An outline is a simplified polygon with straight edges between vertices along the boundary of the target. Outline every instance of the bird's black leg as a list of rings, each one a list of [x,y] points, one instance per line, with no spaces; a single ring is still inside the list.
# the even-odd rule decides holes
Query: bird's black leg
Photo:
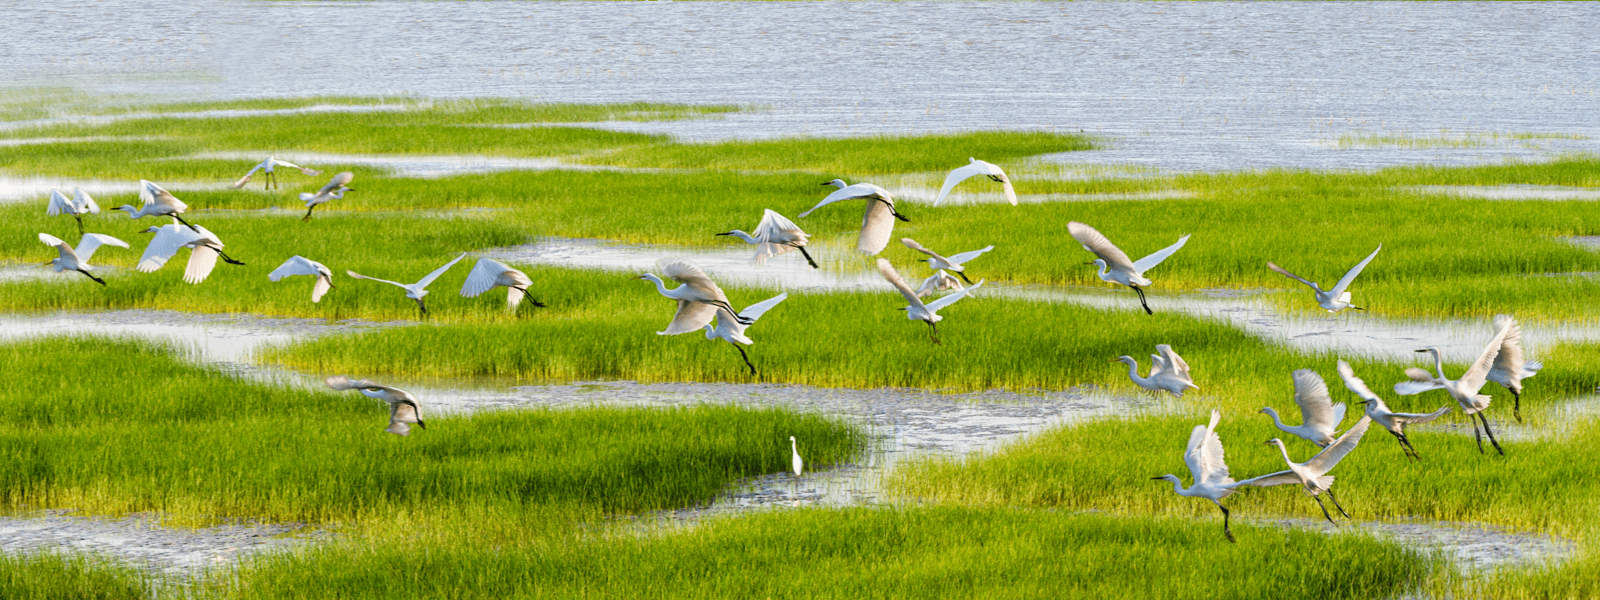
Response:
[[[793,246],[798,249],[805,258],[810,266],[814,268],[820,269],[820,268],[803,246]]]
[[[923,321],[929,325],[932,331],[931,335],[931,339],[935,345],[942,345],[942,344],[939,338],[937,327],[935,323],[931,321]]]
[[[1492,430],[1485,416],[1480,411],[1477,416],[1483,423],[1484,430],[1493,445],[1501,456],[1505,455],[1504,451],[1498,444],[1493,435]]]
[[[889,207],[892,215],[896,218],[904,222],[910,222],[909,218],[908,218],[896,211],[892,203],[880,198],[876,201],[882,202]]]
[[[1408,448],[1403,435],[1391,432],[1397,440],[1397,442],[1400,446],[1405,454],[1409,458],[1414,458],[1410,449]]]
[[[1520,424],[1523,420],[1520,413],[1520,391],[1512,390],[1514,397],[1514,416]],[[81,224],[80,226],[80,234],[81,232]]]
[[[1341,514],[1347,518],[1351,518],[1349,514],[1342,507],[1337,500],[1336,496],[1330,487],[1327,492],[1336,507],[1341,513]]]
[[[1409,440],[1408,436],[1400,433],[1399,438],[1402,444],[1408,452],[1409,455],[1415,460],[1420,461],[1420,454],[1415,449]]]
[[[303,222],[311,220],[310,219],[313,211],[316,205],[314,204],[309,206],[306,214],[302,219]]]
[[[82,219],[81,215],[74,215],[75,219],[77,220],[77,224],[80,236],[84,233],[84,227],[82,223]]]
[[[1130,286],[1138,295],[1142,306],[1148,315],[1153,315],[1153,311],[1149,307],[1146,300],[1144,292],[1137,286]]]
[[[754,320],[740,315],[726,302],[722,301],[718,301],[711,304],[713,305],[727,310],[730,315],[733,315],[734,320],[742,324],[747,325],[753,324]]]
[[[1473,415],[1469,415],[1469,421],[1471,421],[1474,427],[1475,438],[1481,454],[1485,453],[1482,443],[1482,433],[1478,426],[1478,422]]]
[[[101,279],[94,276],[88,272],[81,269],[77,271],[92,279],[103,286],[107,285],[105,281]]]
[[[236,260],[230,257],[220,249],[217,249],[216,251],[222,259],[226,262],[230,264],[239,265],[245,265],[245,263]]]
[[[424,318],[428,313],[424,303],[423,299],[419,298],[415,300],[418,304],[420,313],[419,318]]]
[[[1332,519],[1325,507],[1325,505],[1318,495],[1313,495],[1314,501],[1315,499],[1330,524],[1336,524]]]
[[[749,368],[752,376],[755,376],[757,373],[756,369],[749,360],[746,351],[744,349],[734,342],[732,345],[739,351],[745,363]]]
[[[1232,543],[1236,543],[1236,540],[1229,527],[1229,518],[1230,514],[1228,510],[1219,503],[1218,506],[1224,515],[1224,530],[1226,538]]]
[[[961,271],[956,271],[957,275],[961,277],[968,285],[973,285],[969,278]]]
[[[197,233],[200,231],[177,214],[173,214],[172,217],[180,223],[186,226]]]

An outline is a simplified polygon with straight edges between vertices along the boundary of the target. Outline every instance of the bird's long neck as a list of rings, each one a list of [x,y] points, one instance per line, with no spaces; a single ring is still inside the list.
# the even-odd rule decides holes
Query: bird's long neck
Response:
[[[1175,476],[1169,475],[1163,478],[1172,484],[1174,488],[1174,492],[1179,495],[1185,496],[1189,496],[1188,490],[1185,490],[1181,485],[1181,481]]]
[[[725,234],[734,236],[750,244],[755,244],[759,243],[759,240],[747,233],[740,230],[733,230]]]
[[[1297,465],[1292,460],[1288,454],[1284,443],[1280,440],[1274,440],[1274,445],[1279,449],[1282,456],[1286,463],[1291,466]]]
[[[1138,370],[1138,364],[1136,360],[1130,358],[1122,361],[1128,366],[1129,372],[1129,377],[1136,382],[1145,382],[1149,379],[1140,376]]]
[[[666,287],[661,279],[653,274],[645,274],[646,279],[654,283],[661,295],[669,297],[673,297],[668,288]]]
[[[1430,351],[1435,360],[1437,378],[1443,379],[1447,379],[1442,370],[1442,359],[1440,353],[1435,349]]]
[[[1273,421],[1276,427],[1282,430],[1286,430],[1286,425],[1281,420],[1280,415],[1273,409],[1267,407],[1264,411]]]
[[[1103,260],[1096,260],[1095,263],[1099,268],[1097,276],[1103,280],[1105,280],[1109,269],[1108,263]]]

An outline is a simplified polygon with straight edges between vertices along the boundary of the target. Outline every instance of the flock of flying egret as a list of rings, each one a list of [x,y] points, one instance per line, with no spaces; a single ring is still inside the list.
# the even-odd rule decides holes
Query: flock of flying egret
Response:
[[[1193,481],[1187,489],[1175,474],[1153,478],[1171,482],[1179,495],[1209,499],[1224,513],[1224,534],[1233,541],[1223,500],[1241,487],[1300,486],[1333,522],[1321,498],[1324,492],[1344,516],[1349,516],[1333,495],[1331,470],[1354,449],[1374,421],[1395,436],[1407,460],[1422,459],[1405,432],[1405,426],[1427,424],[1457,407],[1472,419],[1480,453],[1485,434],[1499,454],[1504,454],[1484,414],[1491,397],[1478,393],[1487,382],[1497,382],[1516,397],[1513,413],[1520,420],[1521,380],[1534,375],[1543,365],[1523,358],[1519,324],[1506,314],[1494,318],[1495,335],[1471,367],[1455,380],[1445,375],[1437,346],[1416,350],[1434,355],[1435,373],[1412,367],[1392,389],[1401,396],[1442,389],[1456,402],[1429,413],[1395,413],[1341,359],[1336,368],[1346,388],[1361,399],[1364,415],[1341,434],[1347,405],[1333,402],[1321,375],[1308,368],[1292,373],[1301,423],[1288,426],[1271,406],[1261,409],[1282,432],[1317,445],[1321,450],[1306,462],[1294,463],[1287,444],[1277,437],[1265,443],[1278,447],[1287,469],[1237,482],[1230,477],[1216,429],[1222,415],[1213,409],[1208,425],[1196,425],[1183,453]],[[743,347],[754,343],[746,329],[789,296],[785,292],[738,310],[707,273],[686,259],[663,259],[656,264],[661,275],[646,272],[634,278],[652,281],[661,295],[676,302],[676,312],[660,336],[702,331],[708,340],[722,339],[735,347],[753,375],[757,370]],[[140,180],[141,207],[119,206],[135,220],[146,216],[170,216],[175,223],[143,230],[155,234],[136,267],[141,273],[158,270],[184,247],[192,250],[183,280],[194,285],[207,279],[219,258],[230,264],[245,264],[227,255],[215,233],[182,218],[189,206],[155,183]],[[901,244],[924,255],[933,273],[914,289],[885,257],[875,260],[880,275],[906,299],[906,318],[926,322],[937,345],[939,311],[984,286],[968,279],[965,266],[995,246],[945,256],[908,237]],[[1068,233],[1093,256],[1099,279],[1134,289],[1145,313],[1153,314],[1143,289],[1153,283],[1145,274],[1183,248],[1190,236],[1135,261],[1092,226],[1075,221],[1067,224]],[[838,188],[798,217],[843,200],[866,200],[856,248],[871,257],[881,253],[890,242],[895,221],[911,221],[895,207],[895,194],[875,184],[837,179],[821,184]],[[71,199],[58,190],[51,193],[46,215],[73,215],[82,236],[76,248],[44,232],[38,237],[60,255],[49,263],[57,272],[74,270],[105,286],[106,282],[92,274],[91,257],[103,246],[130,248],[128,243],[109,235],[83,232],[82,215],[100,213],[100,207],[80,188]],[[751,262],[760,266],[770,259],[797,250],[812,268],[820,268],[806,247],[811,236],[779,212],[766,209],[753,231],[720,232],[757,247]],[[1198,390],[1187,363],[1167,344],[1157,344],[1148,376],[1140,377],[1137,359],[1125,355],[1111,360],[1127,364],[1130,378],[1139,387],[1180,397],[1189,389]],[[328,377],[325,385],[336,390],[355,390],[390,404],[389,433],[408,436],[411,423],[425,428],[418,400],[407,392],[365,380]],[[532,284],[527,274],[491,259],[479,258],[459,293],[470,299],[499,286],[508,288],[507,311],[515,312]],[[1330,312],[1362,308],[1352,305],[1350,285],[1383,248],[1379,246],[1328,290],[1269,261],[1267,268],[1312,288],[1317,304]],[[973,158],[948,174],[933,204],[938,207],[958,184],[979,174],[1001,184],[1008,202],[1018,204],[1011,180],[998,166]],[[296,255],[270,273],[270,281],[303,275],[315,277],[311,301],[318,302],[333,286],[333,272],[321,263]],[[345,271],[350,278],[388,283],[402,289],[425,317],[428,286],[468,255],[464,253],[411,284],[401,283]],[[339,172],[315,193],[298,194],[308,210],[302,220],[309,221],[316,207],[351,192],[352,172]],[[265,173],[265,189],[275,188],[277,167],[288,167],[314,177],[322,172],[270,157],[235,182],[232,188],[243,188],[259,170]],[[798,477],[803,466],[795,440],[791,437],[793,469]]]

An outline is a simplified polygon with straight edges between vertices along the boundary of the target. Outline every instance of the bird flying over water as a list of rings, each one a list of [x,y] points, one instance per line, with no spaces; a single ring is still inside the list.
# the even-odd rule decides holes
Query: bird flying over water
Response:
[[[819,268],[817,264],[806,250],[809,235],[791,221],[775,211],[764,209],[763,216],[752,234],[737,229],[715,235],[722,236],[733,236],[750,244],[757,245],[757,250],[751,261],[757,265],[763,265],[768,258],[782,255],[792,250],[799,250],[809,264],[814,268]]]
[[[715,326],[708,324],[703,326],[708,340],[722,339],[733,345],[740,353],[752,376],[758,372],[750,361],[747,354],[740,344],[750,345],[755,343],[744,334],[749,325],[729,317],[726,311],[716,310],[717,321]],[[757,320],[766,312],[789,297],[786,292],[749,306],[739,313],[738,317],[753,322]]]
[[[264,189],[271,189],[277,185],[275,170],[279,166],[292,168],[300,170],[304,175],[311,176],[321,175],[321,171],[307,168],[269,156],[268,158],[254,167],[242,177],[232,184],[232,188],[237,189],[241,188],[249,182],[258,170],[265,170]]]
[[[1299,407],[1302,418],[1302,425],[1290,426],[1283,423],[1276,410],[1270,407],[1263,408],[1258,412],[1269,415],[1277,428],[1284,432],[1310,441],[1323,448],[1336,441],[1336,431],[1348,409],[1344,403],[1333,404],[1325,381],[1314,370],[1300,369],[1293,372],[1296,403]]]
[[[302,221],[308,221],[311,217],[312,212],[316,206],[334,199],[342,199],[345,191],[355,191],[347,186],[353,179],[353,172],[345,171],[337,174],[326,184],[315,193],[300,193],[298,197],[304,202],[308,210]]]
[[[498,286],[508,287],[507,304],[507,313],[514,313],[524,298],[531,280],[525,273],[492,259],[480,258],[467,277],[460,292],[463,297],[473,298]],[[536,307],[546,306],[536,299],[528,300]]]
[[[194,285],[203,282],[213,270],[219,257],[230,264],[245,265],[229,257],[221,249],[225,246],[216,235],[203,227],[170,224],[162,226],[153,226],[141,232],[155,234],[136,267],[140,272],[152,272],[159,269],[183,248],[191,248],[191,254],[185,270],[184,281]]]
[[[1474,424],[1474,431],[1480,453],[1484,452],[1482,438],[1485,433],[1499,454],[1504,455],[1483,412],[1489,405],[1492,397],[1478,393],[1486,382],[1506,339],[1517,327],[1515,320],[1508,318],[1502,321],[1496,335],[1472,364],[1458,379],[1452,380],[1446,377],[1442,369],[1442,360],[1439,348],[1432,346],[1414,351],[1420,353],[1432,353],[1435,362],[1436,374],[1431,374],[1423,369],[1413,367],[1405,370],[1409,380],[1394,384],[1394,391],[1400,395],[1413,395],[1437,389],[1445,389]],[[1477,426],[1482,422],[1482,430]]]
[[[917,293],[902,278],[887,259],[879,258],[876,262],[881,275],[907,300],[908,304],[905,309],[908,319],[924,321],[932,330],[932,339],[935,344],[940,344],[936,323],[945,318],[937,314],[937,311],[965,297],[982,286],[984,281],[925,304]]]
[[[1317,282],[1312,282],[1300,277],[1269,261],[1267,265],[1270,269],[1286,277],[1297,281],[1310,287],[1315,293],[1316,300],[1319,305],[1330,312],[1335,313],[1346,308],[1361,310],[1366,309],[1350,304],[1351,294],[1347,291],[1352,282],[1375,257],[1381,249],[1381,243],[1376,250],[1349,270],[1337,283],[1332,289],[1324,291]]]
[[[331,269],[320,263],[297,255],[292,257],[269,274],[269,280],[275,282],[290,276],[310,275],[316,277],[312,292],[312,302],[317,303],[333,287]]]
[[[941,204],[953,188],[958,184],[971,177],[980,175],[987,176],[990,180],[1003,184],[1003,191],[1009,203],[1015,207],[1018,203],[1017,197],[1011,182],[1003,170],[999,167],[990,163],[969,157],[969,164],[953,170],[948,174],[940,191],[934,203],[935,207]]]
[[[634,278],[652,281],[660,294],[677,301],[678,307],[673,320],[665,330],[657,333],[661,335],[675,335],[699,330],[710,323],[718,308],[724,310],[730,315],[736,315],[725,294],[699,267],[685,259],[663,259],[658,262],[658,268],[665,275],[681,284],[676,288],[668,290],[662,279],[653,273],[645,273]],[[734,317],[740,324],[748,326],[754,320],[741,317]]]
[[[1430,422],[1449,412],[1453,408],[1447,405],[1431,413],[1396,413],[1391,411],[1383,400],[1370,390],[1363,380],[1355,376],[1350,366],[1346,361],[1341,360],[1337,362],[1339,372],[1347,389],[1364,399],[1362,403],[1366,416],[1396,437],[1406,455],[1413,460],[1420,460],[1420,456],[1403,430],[1406,425]]]
[[[99,214],[101,209],[88,193],[81,188],[74,188],[74,198],[68,199],[60,190],[52,190],[46,212],[46,216],[56,216],[62,214],[74,216],[81,236],[84,232],[82,218],[84,214]]]
[[[1127,255],[1096,229],[1083,223],[1074,221],[1068,223],[1069,234],[1086,250],[1096,255],[1097,259],[1089,263],[1101,267],[1097,275],[1103,281],[1125,285],[1132,288],[1138,295],[1146,314],[1153,314],[1147,303],[1142,287],[1151,285],[1153,281],[1143,276],[1144,272],[1158,265],[1184,246],[1190,236],[1184,234],[1177,243],[1132,262]]]
[[[95,268],[88,262],[102,245],[108,245],[129,248],[128,243],[108,235],[93,233],[83,234],[76,249],[58,238],[41,232],[38,237],[41,242],[57,250],[59,256],[47,263],[53,267],[55,272],[61,272],[69,270],[78,272],[104,286],[107,282],[89,273]]]
[[[364,379],[352,381],[343,376],[327,377],[324,382],[329,388],[337,391],[356,390],[368,397],[384,400],[390,408],[389,426],[384,431],[401,436],[409,436],[410,430],[409,424],[415,424],[425,429],[427,428],[420,414],[420,405],[417,399],[408,392],[397,388],[381,385]]]
[[[822,184],[839,188],[810,209],[799,214],[799,218],[804,218],[814,211],[824,206],[844,200],[866,199],[867,203],[858,240],[858,250],[869,255],[877,255],[886,247],[893,229],[895,219],[908,222],[910,220],[895,210],[894,195],[881,187],[868,183],[847,184],[840,178]]]
[[[994,248],[994,246],[990,245],[978,250],[960,253],[947,258],[936,253],[926,248],[911,238],[902,238],[902,244],[912,250],[928,255],[931,258],[925,259],[933,269],[954,272],[958,275],[968,284],[972,283],[964,273],[964,263],[975,259]]]
[[[1177,397],[1181,397],[1188,388],[1199,389],[1193,382],[1189,366],[1168,344],[1157,344],[1158,354],[1151,355],[1152,365],[1148,377],[1139,377],[1137,359],[1124,355],[1109,362],[1122,362],[1128,365],[1130,378],[1136,385],[1151,391],[1165,390]]]
[[[1523,419],[1520,414],[1520,397],[1523,387],[1521,381],[1526,378],[1534,376],[1543,366],[1541,361],[1524,359],[1521,341],[1520,325],[1509,315],[1501,314],[1494,317],[1493,326],[1497,331],[1509,324],[1510,330],[1502,342],[1500,351],[1486,377],[1488,381],[1497,383],[1511,391],[1514,396],[1514,416],[1519,422]]]
[[[419,316],[426,316],[428,312],[425,305],[424,298],[428,295],[427,286],[465,257],[466,253],[462,253],[456,258],[428,274],[415,283],[407,284],[362,275],[347,269],[347,275],[357,279],[366,279],[390,284],[401,288],[406,291],[406,297],[415,300],[419,307]]]

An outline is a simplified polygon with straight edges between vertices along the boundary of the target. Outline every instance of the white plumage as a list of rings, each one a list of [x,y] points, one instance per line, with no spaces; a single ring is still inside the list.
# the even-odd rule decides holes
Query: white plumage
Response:
[[[1445,389],[1466,415],[1475,415],[1474,428],[1480,452],[1483,452],[1482,437],[1486,433],[1499,454],[1505,454],[1494,437],[1487,419],[1480,413],[1490,405],[1491,397],[1477,393],[1487,381],[1488,374],[1493,368],[1506,338],[1518,327],[1515,320],[1508,317],[1498,321],[1500,326],[1496,335],[1460,379],[1452,380],[1446,377],[1442,369],[1442,360],[1439,349],[1433,346],[1415,351],[1419,353],[1433,353],[1436,369],[1436,375],[1415,367],[1405,369],[1410,380],[1396,383],[1393,390],[1400,395],[1413,395],[1437,389]],[[1483,430],[1477,429],[1480,421]]]
[[[498,286],[508,287],[507,304],[507,312],[515,312],[524,298],[531,280],[525,273],[493,259],[480,258],[466,278],[460,293],[464,297],[473,298]],[[536,299],[529,300],[534,306],[541,307],[546,306]]]
[[[970,285],[971,281],[964,275],[964,263],[972,260],[993,249],[993,244],[977,250],[960,253],[947,258],[936,253],[910,238],[902,238],[902,244],[912,250],[928,255],[931,258],[925,259],[933,269],[955,272]]]
[[[925,279],[921,285],[915,290],[918,297],[926,297],[939,291],[950,290],[960,290],[964,289],[961,281],[942,270],[938,270],[931,276]]]
[[[321,174],[321,171],[307,168],[269,156],[268,158],[254,167],[242,177],[232,184],[232,188],[237,189],[247,184],[258,170],[264,170],[265,174],[264,189],[270,189],[276,186],[275,168],[280,166],[298,169],[306,176],[315,176]]]
[[[59,257],[49,261],[56,273],[69,270],[79,272],[102,285],[106,285],[105,281],[90,274],[94,267],[88,263],[96,251],[103,245],[130,248],[128,243],[112,236],[93,233],[84,234],[76,249],[58,238],[41,232],[38,237],[41,242],[57,250]]]
[[[192,248],[183,279],[189,284],[197,284],[205,280],[213,270],[224,245],[215,234],[203,227],[170,224],[148,228],[141,233],[155,233],[154,237],[146,248],[136,268],[142,272],[152,272],[161,268],[182,248]]]
[[[1334,442],[1337,436],[1337,428],[1347,413],[1347,406],[1343,403],[1334,404],[1324,381],[1314,370],[1300,369],[1293,372],[1295,399],[1302,417],[1302,425],[1292,426],[1284,424],[1276,410],[1270,407],[1262,408],[1259,412],[1269,415],[1277,428],[1284,432],[1310,441],[1323,448]]]
[[[801,476],[803,469],[803,461],[798,453],[796,439],[794,436],[790,436],[792,455],[792,469],[796,477]]]
[[[1176,475],[1168,474],[1151,479],[1172,482],[1175,493],[1181,496],[1205,498],[1213,502],[1224,513],[1224,530],[1226,538],[1232,543],[1235,539],[1229,528],[1229,510],[1221,504],[1221,500],[1233,494],[1237,488],[1247,484],[1233,480],[1225,463],[1223,447],[1215,431],[1220,419],[1220,411],[1212,408],[1208,425],[1196,425],[1192,430],[1183,457],[1191,475],[1192,486],[1183,489],[1181,481]]]
[[[1453,408],[1447,405],[1431,413],[1395,413],[1390,410],[1381,398],[1371,391],[1364,381],[1355,375],[1347,361],[1339,360],[1337,364],[1339,373],[1347,389],[1364,399],[1362,403],[1366,416],[1395,436],[1407,457],[1420,461],[1420,457],[1404,432],[1405,425],[1430,422],[1449,412]]]
[[[409,424],[416,424],[426,430],[426,426],[420,415],[420,403],[410,393],[400,389],[375,383],[368,380],[350,380],[345,376],[326,377],[325,384],[330,388],[338,391],[355,390],[368,397],[384,400],[390,408],[389,424],[384,431],[402,436],[408,436],[410,432]]]
[[[1335,478],[1325,475],[1355,448],[1372,421],[1364,415],[1357,423],[1334,442],[1304,463],[1296,463],[1292,461],[1283,442],[1277,438],[1270,439],[1265,444],[1277,446],[1289,469],[1244,481],[1239,484],[1263,487],[1298,483],[1310,495],[1317,501],[1328,521],[1333,522],[1319,495],[1326,492],[1343,515],[1349,519],[1349,515],[1339,504],[1331,488]]]
[[[365,276],[347,269],[347,275],[357,279],[366,279],[390,284],[402,288],[406,293],[406,297],[415,300],[419,307],[420,315],[426,315],[428,311],[425,306],[424,299],[428,294],[427,286],[465,257],[465,252],[454,259],[425,276],[416,283],[408,284]]]
[[[101,210],[99,206],[86,191],[81,188],[74,188],[74,198],[68,199],[60,190],[52,190],[46,212],[46,216],[56,216],[66,214],[73,216],[77,222],[80,234],[83,234],[82,215],[87,214],[99,214]]]
[[[658,268],[666,276],[680,283],[679,287],[670,290],[666,288],[662,279],[651,272],[634,278],[653,281],[660,294],[677,301],[677,310],[672,321],[666,329],[656,333],[660,335],[674,335],[700,330],[710,322],[718,309],[726,310],[730,315],[736,314],[722,290],[697,266],[685,259],[663,259],[658,262]],[[754,321],[740,318],[741,324],[748,325]]]
[[[1098,277],[1104,281],[1129,286],[1138,294],[1141,304],[1148,314],[1153,314],[1146,301],[1142,287],[1150,285],[1153,281],[1143,276],[1144,272],[1158,265],[1184,246],[1191,235],[1183,235],[1177,243],[1132,262],[1127,255],[1093,227],[1074,221],[1068,223],[1069,234],[1086,250],[1096,255],[1097,259],[1091,263],[1099,267]]]
[[[139,180],[139,195],[143,204],[138,210],[130,205],[122,205],[117,208],[126,212],[135,220],[147,216],[170,216],[176,221],[185,225],[190,225],[180,215],[188,210],[187,204],[178,199],[162,187],[147,180]]]
[[[768,311],[786,299],[789,295],[785,292],[776,296],[749,306],[737,314],[741,319],[749,320],[748,324],[729,317],[725,311],[718,310],[714,311],[718,317],[715,326],[708,324],[703,326],[708,340],[723,339],[739,350],[744,361],[750,369],[752,375],[756,375],[756,369],[750,362],[746,353],[740,344],[749,345],[754,343],[745,333],[746,329]]]
[[[941,204],[953,188],[961,182],[971,177],[981,175],[986,176],[994,182],[1002,183],[1005,196],[1012,206],[1016,206],[1018,202],[1016,194],[1012,184],[1008,177],[1000,167],[990,163],[969,157],[969,164],[955,169],[948,174],[934,203],[935,206]]]
[[[1331,290],[1324,291],[1317,282],[1312,282],[1300,277],[1269,261],[1267,265],[1271,270],[1308,286],[1314,291],[1316,300],[1319,305],[1330,312],[1337,312],[1346,308],[1353,308],[1359,310],[1366,310],[1350,304],[1351,294],[1347,290],[1353,281],[1376,256],[1382,247],[1381,243],[1376,250],[1348,271]]]
[[[932,338],[935,344],[940,343],[936,323],[943,319],[937,311],[965,297],[982,286],[984,281],[925,304],[919,295],[902,278],[887,259],[879,258],[877,264],[880,274],[907,300],[908,305],[905,309],[908,319],[924,321],[932,330]]]
[[[1128,365],[1130,379],[1137,385],[1151,391],[1165,390],[1180,398],[1188,388],[1199,389],[1193,382],[1189,366],[1168,344],[1157,344],[1158,354],[1151,354],[1152,365],[1148,377],[1140,377],[1138,373],[1138,364],[1136,359],[1126,355],[1111,360],[1110,362],[1122,362]]]
[[[869,183],[846,184],[843,180],[836,179],[821,185],[829,185],[839,188],[810,209],[797,215],[802,219],[821,207],[844,200],[866,199],[867,203],[858,242],[858,250],[869,255],[876,255],[886,247],[893,229],[895,219],[910,221],[894,209],[894,195],[883,188]]]
[[[331,269],[320,263],[297,255],[292,257],[269,274],[269,280],[275,282],[279,281],[285,277],[306,275],[315,276],[316,280],[312,292],[312,299],[315,304],[333,287]]]
[[[1502,342],[1500,351],[1486,377],[1488,381],[1497,383],[1511,391],[1514,396],[1514,415],[1520,422],[1520,395],[1523,388],[1521,381],[1526,378],[1534,376],[1543,366],[1541,361],[1525,359],[1521,342],[1520,325],[1509,315],[1501,314],[1494,317],[1493,326],[1497,331],[1509,324],[1510,329]]]
[[[334,199],[342,199],[345,191],[354,191],[353,188],[346,187],[353,179],[353,172],[346,171],[338,173],[326,184],[315,193],[299,193],[298,198],[304,202],[308,210],[302,220],[306,221],[310,219],[312,212],[316,206]]]
[[[715,235],[722,236],[733,236],[758,247],[752,259],[753,264],[762,265],[770,258],[782,255],[792,250],[799,250],[813,268],[820,268],[805,249],[809,235],[791,221],[775,211],[764,209],[763,216],[752,234],[737,229]]]

